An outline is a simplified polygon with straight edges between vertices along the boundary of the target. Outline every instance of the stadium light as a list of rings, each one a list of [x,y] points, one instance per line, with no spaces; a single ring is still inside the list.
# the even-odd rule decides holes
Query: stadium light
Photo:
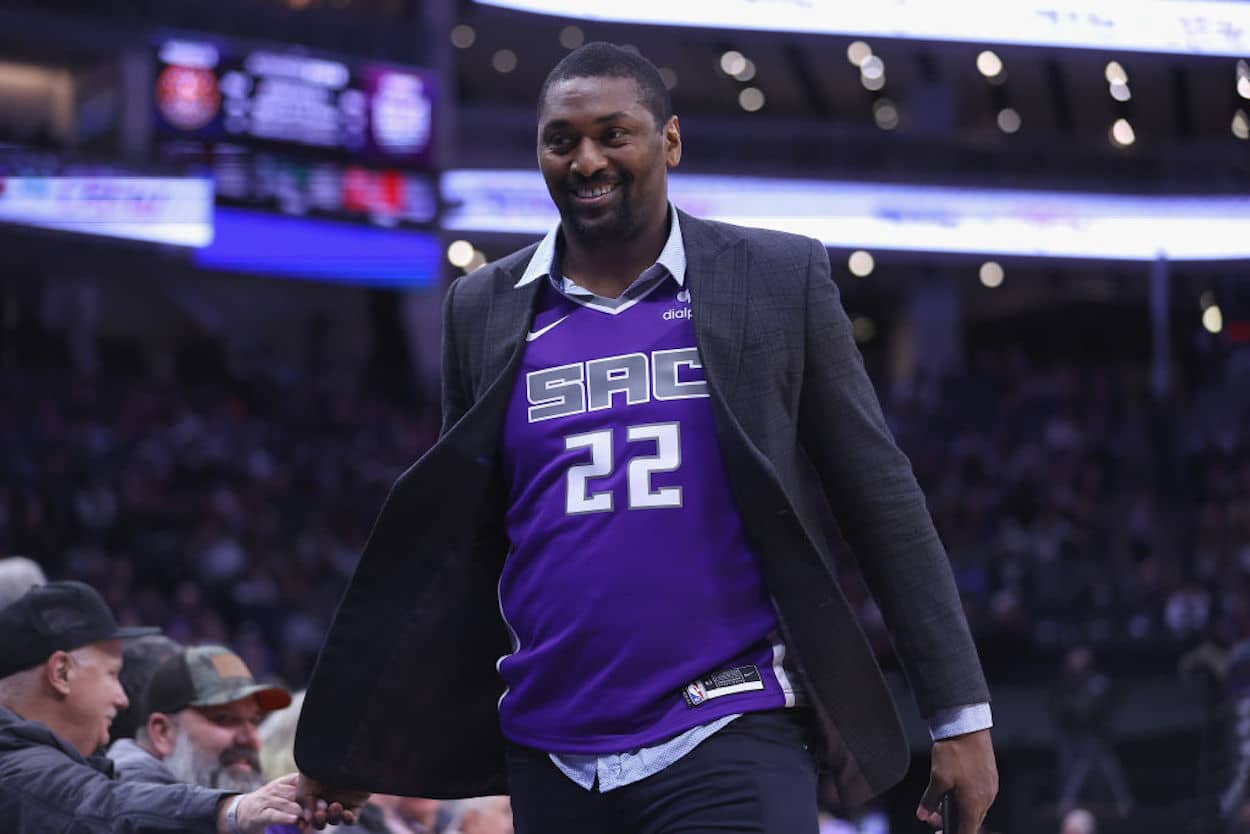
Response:
[[[886,82],[884,62],[877,55],[870,55],[860,66],[862,87],[870,91],[878,91],[884,88]]]
[[[1013,108],[1008,107],[1001,109],[997,115],[997,123],[1000,130],[1004,133],[1009,134],[1013,134],[1019,131],[1022,125],[1022,120],[1020,114]]]
[[[1243,140],[1250,140],[1250,118],[1245,110],[1239,109],[1235,112],[1232,124],[1232,132],[1236,138]]]
[[[1109,92],[1112,98],[1119,102],[1128,102],[1131,98],[1131,91],[1127,84],[1112,82],[1109,86]]]
[[[884,76],[884,61],[879,57],[871,54],[860,66],[862,76],[869,79],[876,79]]]
[[[1004,70],[1004,66],[1002,61],[998,55],[992,50],[984,50],[978,54],[976,61],[976,65],[979,72],[988,79],[992,79],[996,78],[1002,74]]]
[[[994,261],[987,261],[980,266],[979,274],[979,278],[982,285],[988,288],[996,288],[1002,285],[1005,275],[1004,270],[1000,264]]]
[[[759,88],[753,87],[747,87],[740,91],[738,98],[739,104],[742,109],[748,112],[756,112],[763,108],[765,101],[765,95]]]
[[[869,45],[863,41],[854,41],[847,47],[847,57],[849,62],[856,67],[860,67],[867,59],[873,55],[872,51]]]
[[[877,126],[884,130],[893,130],[899,126],[900,120],[900,115],[896,105],[890,98],[881,98],[873,103],[874,120]]]
[[[857,316],[852,321],[852,331],[854,339],[856,343],[863,344],[871,341],[875,338],[877,330],[876,324],[874,320],[865,316]]]
[[[561,29],[559,36],[559,41],[564,48],[571,50],[576,49],[584,44],[584,33],[580,27],[573,25],[568,25]]]
[[[1109,85],[1128,85],[1128,77],[1127,73],[1121,64],[1116,61],[1111,61],[1106,65],[1105,72],[1105,77]]]
[[[1126,118],[1119,118],[1113,124],[1110,130],[1110,138],[1113,144],[1122,147],[1128,147],[1135,143],[1136,139],[1134,130]]]
[[[1212,304],[1203,311],[1202,318],[1203,327],[1211,334],[1219,334],[1223,329],[1223,318],[1221,309],[1218,305]]]
[[[858,250],[851,253],[848,259],[848,268],[852,275],[862,278],[868,276],[874,271],[875,265],[875,261],[873,257],[869,252],[862,250]]]
[[[476,42],[476,31],[472,26],[465,24],[459,24],[452,28],[450,35],[451,42],[456,48],[463,49],[468,49]]]
[[[735,76],[746,69],[747,60],[743,54],[735,50],[729,50],[721,55],[719,64],[722,70],[726,75]]]
[[[492,61],[492,65],[496,71],[502,74],[506,74],[512,72],[516,67],[518,62],[516,54],[512,50],[506,49],[500,49],[493,54]]]
[[[454,266],[460,268],[465,268],[471,261],[475,252],[473,245],[465,240],[461,239],[452,242],[448,247],[447,252],[447,259]]]

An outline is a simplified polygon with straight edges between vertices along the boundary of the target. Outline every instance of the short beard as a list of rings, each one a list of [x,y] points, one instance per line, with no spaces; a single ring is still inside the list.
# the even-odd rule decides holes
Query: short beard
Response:
[[[630,198],[628,188],[631,183],[631,178],[622,178],[618,185],[622,192],[619,206],[613,214],[605,218],[601,217],[591,224],[584,224],[575,209],[570,205],[566,211],[562,213],[562,218],[570,234],[580,242],[587,245],[620,244],[632,238],[638,233],[639,225]]]
[[[176,737],[173,751],[163,762],[179,782],[227,791],[247,793],[260,788],[264,783],[264,778],[257,767],[245,773],[232,770],[222,765],[221,759],[197,748],[181,727]],[[256,757],[248,750],[248,756],[253,765],[258,765]]]

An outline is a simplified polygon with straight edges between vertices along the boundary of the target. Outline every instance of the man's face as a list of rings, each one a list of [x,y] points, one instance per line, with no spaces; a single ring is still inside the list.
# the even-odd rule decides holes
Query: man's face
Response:
[[[641,101],[636,83],[632,78],[585,77],[555,82],[548,90],[539,116],[538,160],[551,197],[559,211],[566,231],[586,243],[619,243],[634,237],[647,223],[667,214],[667,169],[679,162],[681,145],[677,118],[672,117],[661,132],[650,110]]]
[[[114,640],[89,645],[69,654],[71,680],[64,701],[68,726],[73,727],[74,739],[68,739],[83,755],[88,755],[109,742],[109,726],[118,712],[127,707],[129,702],[119,679],[119,674],[122,667],[122,641]]]
[[[177,734],[173,749],[164,762],[179,781],[207,787],[248,792],[265,784],[259,760],[260,742],[258,728],[262,712],[254,697],[249,697],[219,706],[188,708],[176,714]]]

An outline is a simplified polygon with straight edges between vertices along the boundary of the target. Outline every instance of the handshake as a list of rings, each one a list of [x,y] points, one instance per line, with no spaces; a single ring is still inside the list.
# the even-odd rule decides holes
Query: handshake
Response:
[[[333,790],[299,774],[290,774],[274,780],[253,792],[223,797],[217,808],[217,834],[263,834],[269,826],[296,826],[299,830],[322,829],[328,824],[354,824],[361,807],[369,797],[367,792]]]

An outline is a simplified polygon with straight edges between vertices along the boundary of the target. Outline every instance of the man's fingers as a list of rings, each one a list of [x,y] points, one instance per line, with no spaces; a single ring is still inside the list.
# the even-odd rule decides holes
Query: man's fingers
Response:
[[[270,818],[268,814],[279,815],[286,817],[300,818],[303,810],[299,804],[291,800],[275,797],[269,802],[267,807],[264,812],[267,822],[276,823],[280,821]],[[283,820],[281,824],[290,824],[294,820]]]
[[[916,812],[916,816],[920,821],[925,822],[936,828],[941,825],[940,803],[943,795],[948,788],[931,777]],[[953,831],[946,834],[955,834]]]

